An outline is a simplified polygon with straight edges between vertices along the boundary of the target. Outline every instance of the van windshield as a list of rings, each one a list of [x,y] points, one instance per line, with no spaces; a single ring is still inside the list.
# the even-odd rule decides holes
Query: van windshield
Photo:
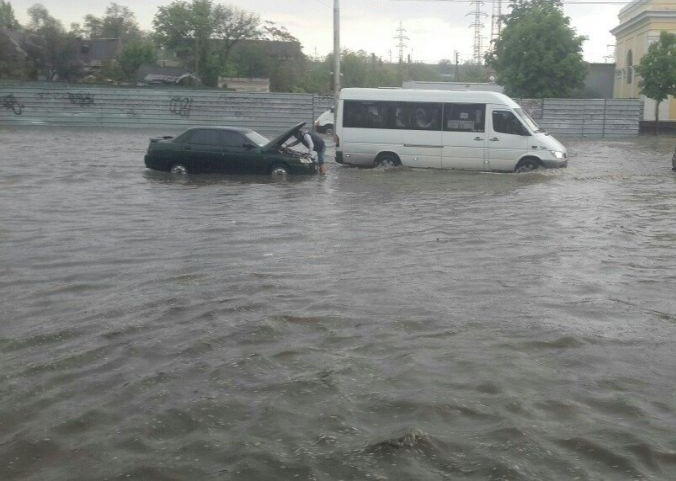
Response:
[[[541,132],[545,132],[545,130],[539,127],[529,114],[521,108],[514,108],[513,110],[518,117],[527,127],[530,131],[536,133]]]

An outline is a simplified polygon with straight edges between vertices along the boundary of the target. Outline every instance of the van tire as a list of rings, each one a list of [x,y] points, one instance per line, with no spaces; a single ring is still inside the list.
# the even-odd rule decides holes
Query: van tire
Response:
[[[375,160],[375,166],[377,167],[390,168],[399,166],[401,164],[400,160],[396,154],[387,152],[389,153],[383,153],[379,154]]]
[[[516,173],[520,173],[533,171],[539,169],[541,166],[540,162],[538,159],[531,157],[527,157],[520,160],[514,170]]]

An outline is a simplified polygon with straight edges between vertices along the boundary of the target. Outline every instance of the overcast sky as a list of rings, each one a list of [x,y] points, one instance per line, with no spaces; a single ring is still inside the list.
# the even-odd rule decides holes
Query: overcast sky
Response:
[[[472,59],[473,51],[475,6],[468,0],[340,0],[341,44],[342,49],[363,50],[386,59],[398,60],[397,31],[401,22],[406,37],[404,53],[416,61],[435,63],[442,59],[453,59],[457,50],[461,62]],[[307,55],[323,56],[333,50],[333,0],[229,0],[221,3],[256,13],[264,20],[270,20],[284,27],[300,40]],[[611,0],[569,0],[564,3],[564,14],[571,18],[571,25],[578,34],[589,38],[584,43],[584,58],[590,62],[614,61],[605,57],[613,53],[614,38],[608,31],[618,25],[617,13],[627,2]],[[103,16],[111,0],[43,0],[39,2],[32,0],[9,0],[19,21],[27,23],[27,8],[36,3],[40,3],[67,28],[74,22],[81,22],[85,15]],[[126,6],[133,11],[142,30],[150,30],[158,7],[170,4],[170,0],[143,0],[134,2],[119,0],[117,4]],[[481,9],[487,15],[483,19],[483,44],[488,45],[494,3],[486,0]],[[508,0],[502,0],[503,13],[507,10]]]

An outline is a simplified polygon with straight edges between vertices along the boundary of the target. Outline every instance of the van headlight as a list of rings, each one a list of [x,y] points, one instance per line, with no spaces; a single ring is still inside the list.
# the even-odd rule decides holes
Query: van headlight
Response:
[[[555,159],[560,160],[565,158],[565,153],[560,151],[550,151],[552,155],[553,155]]]

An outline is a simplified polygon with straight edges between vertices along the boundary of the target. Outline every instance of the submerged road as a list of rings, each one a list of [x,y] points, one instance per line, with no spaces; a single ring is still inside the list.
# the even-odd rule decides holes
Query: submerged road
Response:
[[[218,176],[181,178],[146,170],[142,160],[148,137],[159,132],[88,129],[0,129],[0,480],[152,480],[671,480],[676,479],[676,174],[670,170],[675,138],[563,139],[572,155],[568,169],[516,175],[396,169],[357,170],[332,164],[327,176],[283,181]]]

